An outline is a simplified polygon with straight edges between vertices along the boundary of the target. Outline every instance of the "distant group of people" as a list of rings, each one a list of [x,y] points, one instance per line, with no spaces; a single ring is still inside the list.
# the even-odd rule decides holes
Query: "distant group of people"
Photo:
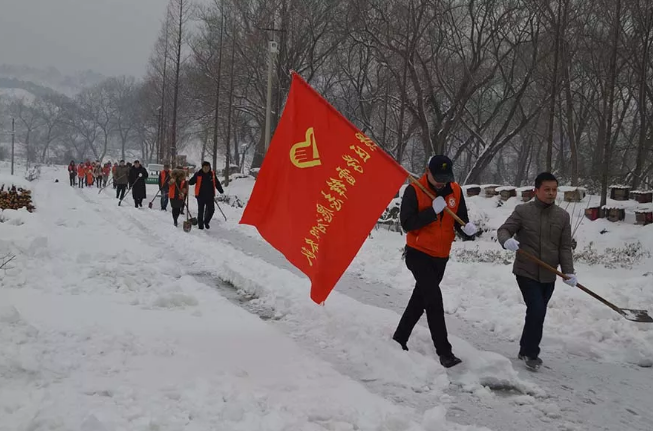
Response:
[[[103,165],[99,160],[92,162],[88,160],[85,162],[80,162],[77,166],[73,160],[68,167],[69,178],[71,187],[77,186],[80,188],[96,186],[97,187],[103,187],[107,185],[108,178],[112,168],[111,161],[108,162]]]
[[[210,225],[215,209],[215,202],[216,190],[221,194],[225,193],[222,186],[209,162],[205,161],[200,169],[187,181],[188,171],[180,166],[171,171],[169,163],[164,165],[164,169],[160,172],[158,180],[161,210],[166,212],[169,203],[171,207],[174,226],[178,226],[178,219],[188,205],[187,201],[189,190],[189,186],[194,185],[194,194],[197,200],[198,208],[198,229],[210,229]],[[116,191],[116,199],[122,202],[128,189],[131,190],[135,208],[142,208],[143,201],[146,197],[146,181],[149,176],[146,168],[142,166],[139,160],[135,160],[133,164],[122,160],[115,164],[108,162],[102,165],[100,161],[91,162],[87,160],[76,165],[74,159],[68,166],[71,187],[77,186],[81,188],[94,186],[101,187],[106,187],[110,174],[112,178],[113,187]]]

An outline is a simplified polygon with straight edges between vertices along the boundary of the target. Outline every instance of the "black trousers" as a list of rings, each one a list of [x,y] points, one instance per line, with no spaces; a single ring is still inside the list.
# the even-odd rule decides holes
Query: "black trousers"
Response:
[[[539,345],[541,341],[543,333],[543,327],[547,309],[548,303],[552,296],[554,289],[555,283],[542,283],[535,280],[520,276],[516,276],[519,287],[521,291],[527,308],[522,336],[520,342],[520,355],[532,358],[538,358],[540,351]]]
[[[181,208],[174,208],[173,206],[172,210],[172,214],[173,220],[175,225],[177,225],[179,216],[181,212]]]
[[[408,269],[412,272],[416,281],[415,287],[395,333],[395,339],[405,344],[408,340],[414,327],[425,311],[432,339],[438,356],[452,354],[452,347],[449,342],[444,315],[443,301],[440,285],[449,258],[436,258],[414,249],[407,247],[405,258]]]
[[[72,173],[70,175],[69,173],[70,185],[71,187],[76,185],[76,175]]]
[[[215,203],[213,198],[208,199],[200,197],[197,197],[198,209],[198,228],[203,229],[206,224],[210,223],[211,220],[215,211]]]
[[[116,198],[119,199],[123,199],[125,195],[126,191],[127,185],[123,184],[120,184],[116,186]]]
[[[78,187],[80,188],[84,188],[85,179],[82,177],[78,177]]]

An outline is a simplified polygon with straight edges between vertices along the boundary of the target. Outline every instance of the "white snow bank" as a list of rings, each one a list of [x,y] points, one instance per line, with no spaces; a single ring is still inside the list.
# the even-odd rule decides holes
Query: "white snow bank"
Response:
[[[0,186],[4,185],[6,190],[14,185],[18,188],[31,189],[31,183],[25,179],[16,175],[12,175],[8,173],[0,173]]]

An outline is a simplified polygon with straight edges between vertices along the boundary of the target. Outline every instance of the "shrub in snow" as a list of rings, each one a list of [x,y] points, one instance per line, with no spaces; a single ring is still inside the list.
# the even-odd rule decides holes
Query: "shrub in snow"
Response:
[[[223,194],[224,195],[219,195],[216,199],[217,201],[222,203],[226,203],[226,204],[236,208],[244,208],[245,204],[236,196],[235,195],[231,195]]]
[[[621,247],[606,248],[602,253],[594,248],[594,243],[592,242],[585,246],[582,251],[574,252],[574,261],[581,262],[590,265],[601,265],[607,268],[612,269],[619,267],[628,269],[643,259],[651,256],[650,252],[644,248],[639,241],[634,243],[628,243]]]
[[[467,263],[475,262],[499,264],[508,265],[512,263],[514,257],[514,253],[503,250],[485,250],[481,251],[478,246],[474,249],[454,249],[452,252],[452,256],[455,261]]]
[[[390,203],[378,220],[376,225],[376,229],[383,227],[391,231],[400,232],[403,236],[403,231],[401,227],[400,218],[400,214],[401,198],[394,198]]]

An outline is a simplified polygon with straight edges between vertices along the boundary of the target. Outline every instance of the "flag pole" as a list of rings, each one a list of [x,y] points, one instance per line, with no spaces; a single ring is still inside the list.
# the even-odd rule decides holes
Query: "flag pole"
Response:
[[[431,192],[419,182],[420,181],[407,171],[406,172],[411,183],[417,186],[428,196],[432,199],[435,199],[435,195]],[[444,210],[455,219],[461,226],[465,226],[467,224],[447,206]]]

